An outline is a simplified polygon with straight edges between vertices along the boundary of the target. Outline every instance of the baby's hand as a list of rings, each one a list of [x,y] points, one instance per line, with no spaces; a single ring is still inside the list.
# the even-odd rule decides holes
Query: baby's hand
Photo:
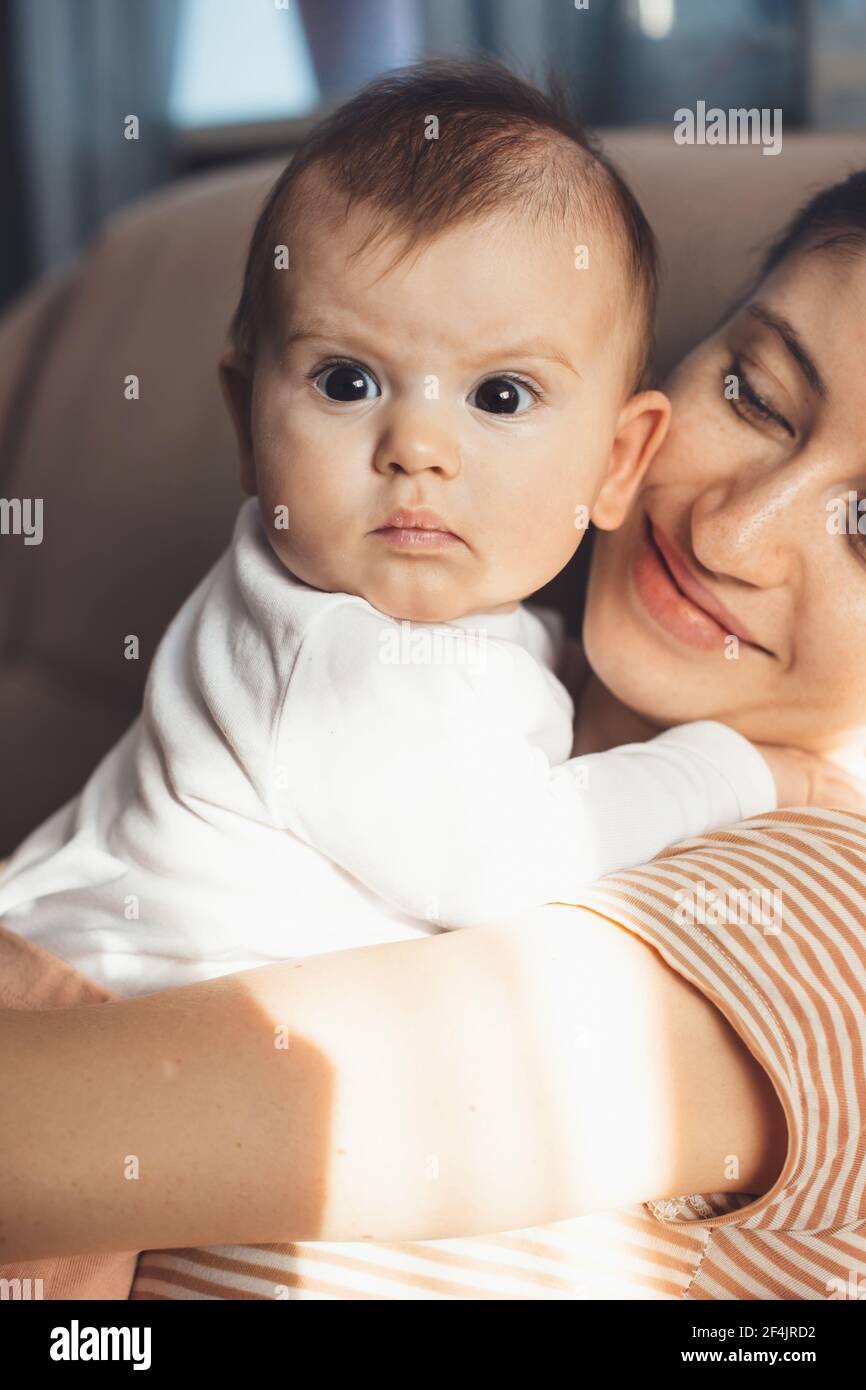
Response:
[[[808,805],[866,813],[866,784],[862,780],[814,754],[793,748],[762,744],[755,745],[769,766],[777,787],[777,803],[779,807]]]

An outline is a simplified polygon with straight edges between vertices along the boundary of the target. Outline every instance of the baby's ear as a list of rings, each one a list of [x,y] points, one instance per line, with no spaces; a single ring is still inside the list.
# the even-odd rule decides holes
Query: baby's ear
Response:
[[[671,406],[667,397],[656,389],[639,393],[630,398],[620,414],[610,456],[607,472],[592,509],[591,519],[596,526],[606,530],[616,530],[623,522],[643,477],[653,458],[663,442],[670,424]]]
[[[219,361],[218,370],[221,389],[237,436],[240,464],[240,478],[242,489],[250,495],[258,493],[253,452],[251,410],[253,375],[252,362],[249,356],[233,348],[226,351]]]

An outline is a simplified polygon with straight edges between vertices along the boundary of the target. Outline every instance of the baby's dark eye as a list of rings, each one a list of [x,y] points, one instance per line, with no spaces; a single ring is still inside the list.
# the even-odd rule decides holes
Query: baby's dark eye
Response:
[[[526,412],[519,409],[521,403],[520,396],[521,391],[529,394],[529,404],[538,399],[541,393],[515,377],[489,377],[471,394],[477,396],[477,407],[488,413],[504,415],[514,415]]]
[[[346,361],[330,363],[316,369],[313,378],[317,388],[330,400],[347,403],[373,398],[380,393],[377,384],[369,372],[362,368],[358,364]],[[368,394],[367,389],[368,385],[374,388],[372,394]]]

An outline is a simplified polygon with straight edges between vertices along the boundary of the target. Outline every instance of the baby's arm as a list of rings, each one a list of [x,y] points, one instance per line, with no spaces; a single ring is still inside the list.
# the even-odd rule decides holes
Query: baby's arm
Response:
[[[648,742],[565,761],[571,734],[567,708],[551,696],[550,678],[520,647],[491,639],[485,644],[483,669],[446,663],[390,664],[373,623],[388,631],[376,615],[345,608],[323,614],[301,646],[274,741],[274,819],[409,915],[454,926],[471,926],[547,901],[572,899],[582,885],[607,872],[645,861],[672,842],[774,807],[773,779],[761,757],[738,735],[718,724],[693,725],[670,731]],[[566,749],[552,760],[543,749],[554,743]]]

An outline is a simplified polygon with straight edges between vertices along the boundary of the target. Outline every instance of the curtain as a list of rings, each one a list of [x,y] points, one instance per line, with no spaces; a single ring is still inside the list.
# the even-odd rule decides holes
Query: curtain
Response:
[[[417,0],[424,50],[431,54],[471,54],[482,50],[495,55],[529,79],[544,87],[550,67],[573,88],[584,118],[600,124],[610,118],[616,74],[618,32],[623,20],[623,0],[592,0],[587,9],[577,10],[573,0]]]
[[[595,1],[587,10],[576,13],[573,0],[297,0],[318,83],[326,106],[337,102],[380,72],[429,55],[470,55],[482,50],[496,54],[525,75],[542,83],[552,61],[567,79],[579,79],[596,107],[604,87],[597,78],[612,47],[611,34],[620,18],[620,0]]]
[[[171,148],[167,109],[179,5],[177,0],[11,0],[11,42],[18,85],[15,114],[32,240],[31,269],[35,274],[58,265],[74,254],[112,209],[167,179],[171,171]],[[129,115],[139,118],[138,139],[126,139],[123,132]]]
[[[335,104],[382,71],[411,63],[422,56],[422,36],[418,0],[297,0],[322,99],[325,105]]]

